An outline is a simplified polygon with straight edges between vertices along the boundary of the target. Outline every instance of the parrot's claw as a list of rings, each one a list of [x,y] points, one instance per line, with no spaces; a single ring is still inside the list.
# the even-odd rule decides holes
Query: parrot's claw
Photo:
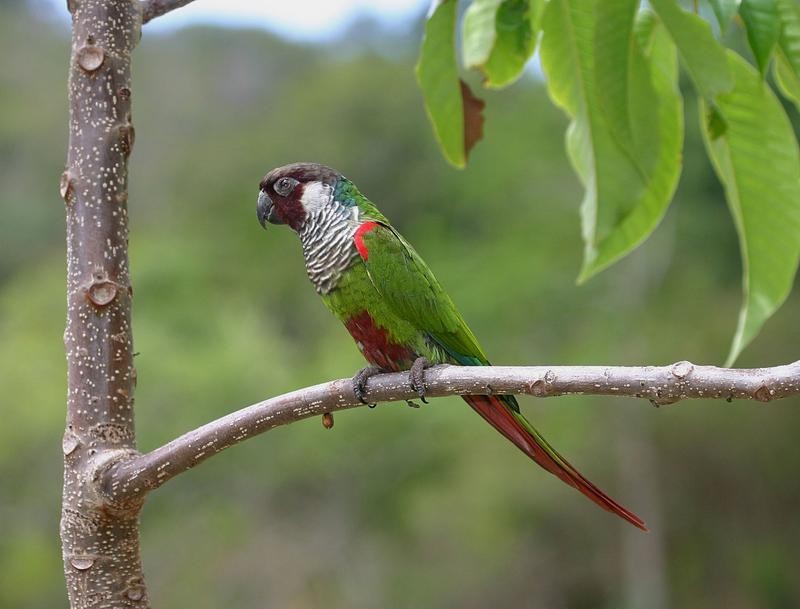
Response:
[[[364,399],[365,386],[368,379],[382,372],[382,371],[379,367],[369,365],[359,370],[354,376],[352,380],[352,386],[355,396],[361,403],[370,405],[371,407],[375,406],[370,404]]]
[[[413,363],[409,373],[410,386],[415,390],[420,399],[424,403],[428,403],[425,397],[426,394],[424,376],[425,378],[425,369],[432,366],[431,362],[426,357],[419,357]]]

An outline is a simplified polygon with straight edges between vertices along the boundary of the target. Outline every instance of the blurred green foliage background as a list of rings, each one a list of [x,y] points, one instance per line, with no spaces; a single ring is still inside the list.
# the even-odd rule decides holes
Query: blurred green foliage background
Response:
[[[578,209],[581,192],[563,151],[564,120],[533,77],[500,94],[487,93],[486,136],[463,173],[448,168],[434,144],[412,73],[420,32],[391,33],[360,24],[340,40],[320,46],[295,46],[258,31],[194,28],[163,37],[145,34],[134,58],[134,114],[138,140],[131,161],[130,200],[139,447],[148,450],[199,424],[266,397],[354,372],[363,362],[345,331],[332,319],[306,279],[297,237],[279,227],[260,230],[254,212],[258,180],[270,167],[298,160],[315,160],[341,169],[377,202],[432,266],[497,364],[665,364],[679,359],[720,364],[733,332],[740,300],[738,251],[733,227],[698,138],[694,106],[687,107],[688,134],[683,181],[672,208],[656,234],[630,257],[579,289],[574,283],[581,256]],[[656,410],[645,402],[577,397],[524,402],[524,410],[551,441],[595,482],[642,516],[653,529],[647,536],[599,509],[531,463],[456,399],[438,400],[418,411],[396,404],[338,414],[333,432],[312,420],[281,428],[233,449],[155,492],[142,514],[143,554],[153,602],[159,607],[410,608],[786,608],[800,606],[800,486],[800,403],[685,403]],[[0,6],[0,316],[0,607],[66,607],[58,534],[65,386],[63,209],[56,189],[66,153],[68,31],[31,16],[19,2]],[[797,360],[798,298],[795,293],[739,361],[745,367]]]

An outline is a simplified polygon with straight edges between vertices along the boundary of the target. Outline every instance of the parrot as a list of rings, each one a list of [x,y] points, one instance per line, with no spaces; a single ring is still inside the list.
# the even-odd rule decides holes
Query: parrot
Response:
[[[416,251],[354,183],[332,168],[316,163],[301,162],[278,167],[268,172],[260,182],[256,208],[258,222],[266,229],[268,224],[286,225],[299,236],[308,277],[329,310],[342,322],[369,364],[353,377],[353,393],[363,403],[366,382],[370,376],[383,372],[408,372],[411,386],[425,402],[424,370],[432,365],[443,364],[470,366],[490,365],[477,339],[431,270]],[[544,469],[579,491],[599,506],[645,531],[647,527],[640,518],[608,496],[580,473],[550,445],[522,414],[514,395],[464,395],[462,399],[490,425]]]

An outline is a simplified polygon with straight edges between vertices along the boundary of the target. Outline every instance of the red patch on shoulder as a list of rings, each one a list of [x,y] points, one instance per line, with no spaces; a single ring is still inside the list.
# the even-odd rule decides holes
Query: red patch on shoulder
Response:
[[[345,325],[348,331],[357,343],[363,355],[368,361],[384,370],[399,371],[407,368],[417,357],[412,350],[404,345],[396,343],[391,340],[387,329],[377,325],[367,311],[362,311],[345,321]]]
[[[379,223],[373,221],[369,221],[361,224],[357,229],[354,235],[354,240],[356,248],[363,260],[368,260],[369,254],[368,250],[363,241],[363,236],[378,226],[379,226]]]

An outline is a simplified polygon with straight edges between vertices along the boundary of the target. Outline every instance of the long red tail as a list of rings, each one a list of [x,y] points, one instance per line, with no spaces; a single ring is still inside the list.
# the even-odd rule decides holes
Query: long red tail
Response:
[[[647,531],[647,527],[641,519],[609,497],[583,476],[553,448],[523,416],[512,409],[512,404],[516,407],[516,400],[511,396],[463,396],[464,400],[489,423],[527,455],[542,467],[582,493],[602,508],[621,517],[640,529]]]

